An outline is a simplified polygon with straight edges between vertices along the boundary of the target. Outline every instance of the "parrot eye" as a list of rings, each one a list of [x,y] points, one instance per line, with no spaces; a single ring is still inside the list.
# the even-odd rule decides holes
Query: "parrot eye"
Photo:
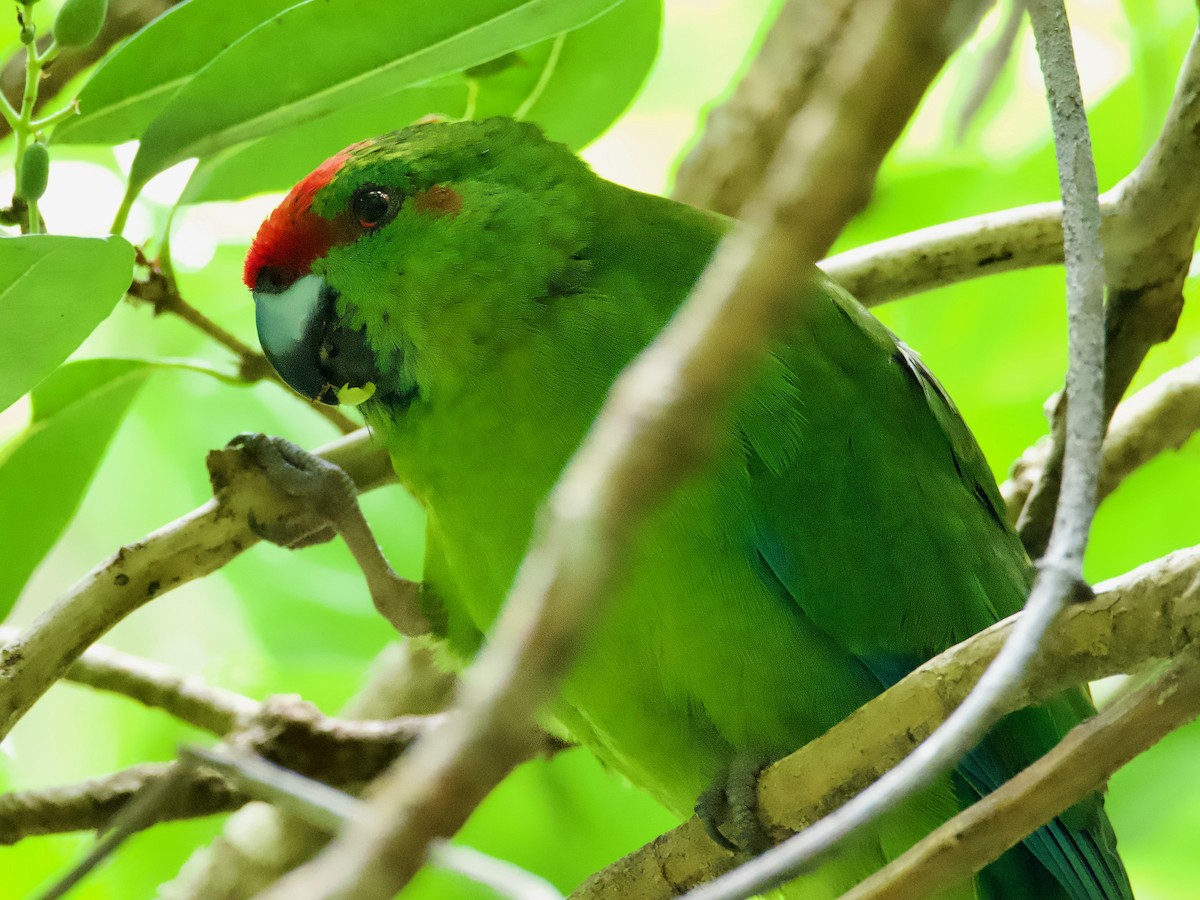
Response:
[[[388,191],[376,186],[366,186],[355,192],[350,199],[350,212],[360,226],[366,229],[378,228],[393,217],[397,207]]]

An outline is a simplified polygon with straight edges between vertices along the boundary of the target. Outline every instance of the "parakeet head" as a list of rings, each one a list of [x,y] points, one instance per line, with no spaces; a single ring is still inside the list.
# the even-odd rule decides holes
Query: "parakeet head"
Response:
[[[539,302],[564,290],[587,265],[584,251],[592,225],[594,177],[568,149],[547,140],[535,126],[504,119],[475,122],[421,124],[349,147],[324,162],[294,188],[260,227],[245,262],[244,281],[254,294],[258,332],[264,351],[282,378],[300,394],[327,404],[361,402],[374,394],[374,403],[399,411],[418,400],[427,401],[485,373],[489,358],[528,326]]]

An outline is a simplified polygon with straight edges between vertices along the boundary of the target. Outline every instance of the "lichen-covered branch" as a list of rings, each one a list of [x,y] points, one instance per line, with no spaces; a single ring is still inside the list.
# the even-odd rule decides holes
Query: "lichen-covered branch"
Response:
[[[758,812],[766,832],[780,839],[811,824],[852,797],[905,757],[943,722],[967,694],[1020,620],[1020,613],[940,654],[814,741],[764,770],[758,785]],[[1133,671],[1149,660],[1164,659],[1195,652],[1200,631],[1200,546],[1169,555],[1098,586],[1095,600],[1069,607],[1047,636],[1043,652],[1007,711],[1040,702],[1071,686],[1114,674]],[[709,839],[695,817],[587,880],[571,900],[665,900],[676,897],[731,868],[732,856]]]

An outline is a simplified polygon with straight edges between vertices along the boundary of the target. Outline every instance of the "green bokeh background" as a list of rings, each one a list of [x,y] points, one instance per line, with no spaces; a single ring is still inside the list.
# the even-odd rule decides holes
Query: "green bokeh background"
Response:
[[[355,690],[366,664],[390,638],[340,543],[294,553],[261,545],[214,576],[163,596],[117,627],[105,641],[254,697],[296,692],[332,712]],[[328,424],[271,385],[237,389],[191,373],[164,373],[148,379],[124,421],[75,522],[27,587],[11,621],[26,623],[82,574],[116,550],[209,498],[203,455],[240,431],[272,431],[312,447],[336,436]],[[955,398],[1000,478],[1016,455],[1045,432],[1042,403],[1061,383],[1065,368],[1063,272],[1052,268],[993,277],[887,305],[877,313],[924,357]],[[1028,33],[964,141],[955,141],[956,112],[982,50],[973,43],[941,78],[882,175],[869,208],[845,231],[837,250],[950,219],[1056,197],[1056,176]],[[476,813],[461,838],[571,888],[585,875],[671,826],[670,816],[579,750],[522,766]],[[701,122],[705,108],[727,90],[776,4],[762,0],[671,0],[666,5],[660,57],[633,108],[585,154],[604,175],[648,190],[666,189],[672,167]],[[1195,8],[1182,0],[1071,3],[1102,190],[1132,169],[1157,131],[1195,23]],[[208,742],[206,736],[121,699],[61,684],[19,726],[0,752],[0,789],[39,787],[94,776],[143,761],[170,759],[180,741]],[[1141,900],[1182,900],[1200,895],[1200,730],[1194,725],[1175,734],[1114,777],[1108,804]],[[1100,509],[1088,558],[1088,574],[1097,581],[1199,540],[1200,451],[1194,442],[1135,473]],[[210,231],[217,248],[210,262],[180,272],[183,293],[224,326],[253,344],[252,306],[239,280],[241,260],[262,203],[252,215],[234,206],[204,206],[183,214],[176,235]],[[134,839],[72,895],[86,899],[150,897],[223,822],[217,818],[158,827]],[[84,355],[131,354],[225,360],[221,352],[180,322],[123,304],[84,347]],[[86,852],[90,835],[33,839],[0,851],[0,899],[26,897]],[[420,511],[398,488],[366,496],[365,511],[400,574],[418,578],[422,549]],[[1189,305],[1176,337],[1151,353],[1136,387],[1200,352],[1200,324]],[[403,894],[414,898],[481,898],[493,895],[444,874],[425,874]],[[150,220],[164,211],[149,204]]]

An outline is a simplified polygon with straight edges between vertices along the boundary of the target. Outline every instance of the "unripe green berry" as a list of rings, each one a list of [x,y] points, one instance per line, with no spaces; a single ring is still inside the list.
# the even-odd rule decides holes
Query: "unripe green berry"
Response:
[[[85,47],[91,44],[99,34],[107,14],[108,0],[66,0],[58,13],[52,28],[53,37],[61,47]]]
[[[26,147],[18,173],[16,195],[27,201],[35,201],[41,198],[47,187],[50,160],[47,145],[41,142],[33,142]]]

